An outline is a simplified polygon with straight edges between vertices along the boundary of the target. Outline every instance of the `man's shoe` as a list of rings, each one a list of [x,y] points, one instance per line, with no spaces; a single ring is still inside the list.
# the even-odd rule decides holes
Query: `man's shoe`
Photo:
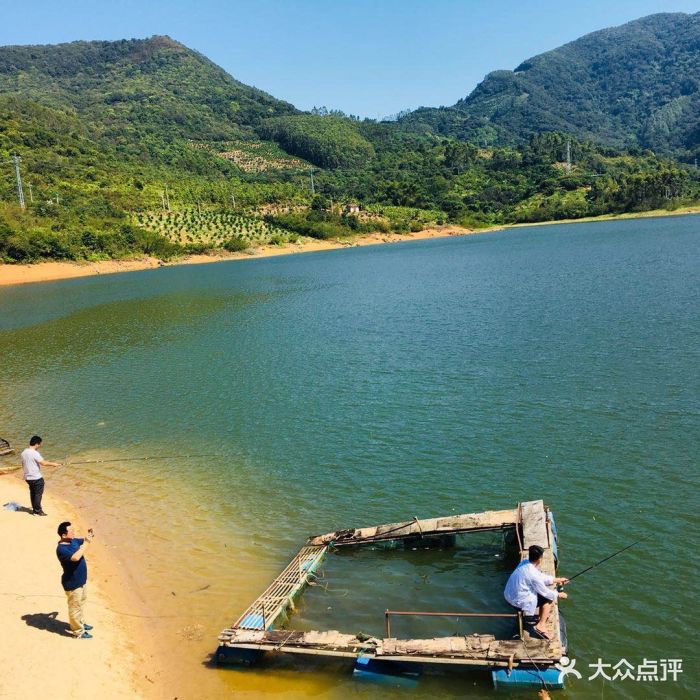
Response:
[[[49,515],[42,510],[41,511],[37,511],[33,513],[34,515],[41,516],[45,516]]]
[[[94,637],[86,631],[80,635],[75,638],[80,639],[91,639]]]
[[[85,631],[89,631],[93,629],[93,626],[88,624],[85,624],[84,622],[83,627]]]

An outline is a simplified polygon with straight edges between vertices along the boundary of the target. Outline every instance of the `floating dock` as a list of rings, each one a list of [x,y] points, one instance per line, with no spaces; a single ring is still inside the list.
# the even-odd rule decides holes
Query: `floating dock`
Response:
[[[333,631],[300,631],[275,627],[278,623],[287,621],[294,608],[294,602],[314,576],[314,572],[331,548],[366,545],[389,540],[421,540],[448,546],[458,534],[483,531],[502,530],[513,534],[512,540],[523,558],[527,558],[527,548],[535,543],[545,550],[541,570],[554,577],[557,564],[557,535],[553,516],[542,500],[520,503],[512,509],[426,519],[341,530],[311,537],[283,571],[243,613],[232,626],[222,631],[215,657],[218,663],[252,664],[264,653],[272,652],[308,656],[324,656],[355,660],[356,673],[368,675],[399,674],[407,666],[444,664],[491,671],[495,686],[530,685],[537,687],[563,687],[558,681],[559,673],[555,666],[566,652],[566,634],[556,604],[548,621],[549,641],[530,636],[527,623],[518,612],[500,613],[472,611],[385,611],[385,637],[378,638]],[[477,617],[498,617],[513,618],[515,634],[509,639],[499,639],[487,634],[439,637],[427,639],[398,639],[391,636],[391,619],[396,616]],[[502,596],[500,589],[493,595]]]

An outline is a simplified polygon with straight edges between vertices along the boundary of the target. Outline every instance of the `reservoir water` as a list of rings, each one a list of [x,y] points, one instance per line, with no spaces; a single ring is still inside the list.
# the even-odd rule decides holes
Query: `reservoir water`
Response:
[[[285,565],[308,535],[346,527],[516,506],[516,502],[541,498],[554,510],[560,531],[561,574],[571,574],[643,536],[643,542],[574,582],[561,609],[569,627],[570,653],[585,678],[570,683],[565,698],[681,698],[698,696],[697,544],[700,429],[700,217],[685,217],[551,226],[268,259],[181,267],[0,289],[0,435],[21,444],[35,431],[45,438],[45,457],[72,461],[172,454],[172,460],[77,465],[55,473],[48,484],[83,509],[130,572],[176,669],[171,694],[183,697],[343,697],[488,698],[493,694],[486,674],[429,673],[412,689],[359,684],[342,664],[279,661],[248,671],[211,669],[204,663],[218,636]],[[454,551],[365,551],[328,558],[322,583],[304,597],[292,626],[381,634],[384,609],[502,611],[502,587],[513,564],[503,558],[500,535],[465,536]],[[683,659],[678,681],[586,681],[598,659],[607,664]],[[396,623],[398,635],[501,632],[499,627],[441,621]]]

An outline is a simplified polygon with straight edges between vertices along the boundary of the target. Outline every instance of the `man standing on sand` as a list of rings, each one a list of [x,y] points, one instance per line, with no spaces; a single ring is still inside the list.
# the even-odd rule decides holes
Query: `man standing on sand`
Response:
[[[91,542],[94,537],[94,532],[90,528],[86,538],[74,538],[74,531],[70,522],[66,521],[60,524],[57,531],[60,538],[56,551],[57,556],[63,569],[61,582],[66,594],[71,632],[77,639],[91,639],[92,626],[85,623],[84,618],[84,608],[86,601],[87,566],[84,556],[84,550],[87,543]]]
[[[48,515],[42,510],[42,498],[44,490],[44,480],[41,471],[41,466],[58,467],[62,466],[58,463],[44,460],[38,450],[42,443],[41,437],[35,435],[30,438],[29,447],[21,452],[21,457],[25,479],[29,487],[33,515],[44,516]]]
[[[557,578],[545,575],[540,569],[544,552],[543,548],[537,545],[531,545],[528,551],[528,559],[523,560],[513,572],[508,580],[504,593],[504,597],[510,605],[519,610],[527,617],[536,617],[539,609],[539,616],[536,624],[532,629],[534,636],[547,640],[551,639],[545,628],[545,624],[551,612],[554,601],[558,598],[564,599],[568,597],[567,593],[554,590],[547,587],[556,584],[566,585],[570,580],[564,578]]]

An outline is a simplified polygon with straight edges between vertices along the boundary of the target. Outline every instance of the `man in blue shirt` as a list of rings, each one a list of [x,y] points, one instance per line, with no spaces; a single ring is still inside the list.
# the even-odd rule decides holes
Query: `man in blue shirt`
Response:
[[[67,597],[69,618],[71,632],[77,639],[89,639],[93,636],[88,632],[93,628],[84,622],[84,608],[86,600],[87,566],[84,556],[84,548],[95,537],[91,528],[86,538],[76,538],[71,523],[66,521],[60,524],[57,531],[60,538],[56,551],[57,557],[63,569],[61,582]]]

